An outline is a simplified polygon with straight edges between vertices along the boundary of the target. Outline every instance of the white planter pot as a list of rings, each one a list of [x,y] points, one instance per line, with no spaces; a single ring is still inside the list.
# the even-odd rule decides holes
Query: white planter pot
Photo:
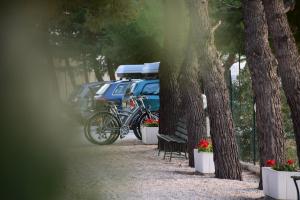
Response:
[[[297,193],[295,185],[291,176],[300,176],[300,172],[296,172],[276,171],[269,167],[262,167],[263,188],[263,190],[264,194],[273,198],[277,199],[296,200],[297,198]]]
[[[195,170],[202,173],[213,173],[215,172],[215,168],[213,158],[213,153],[211,152],[198,152],[198,149],[194,149],[194,156]]]
[[[142,140],[143,143],[146,144],[157,144],[158,142],[157,133],[158,135],[158,127],[149,127],[141,126]]]

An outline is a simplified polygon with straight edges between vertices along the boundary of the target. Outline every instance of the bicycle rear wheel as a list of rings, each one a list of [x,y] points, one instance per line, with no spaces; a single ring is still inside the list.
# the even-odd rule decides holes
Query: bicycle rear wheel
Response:
[[[120,134],[120,124],[118,120],[115,116],[110,113],[106,112],[99,112],[90,117],[86,125],[85,131],[86,131],[85,135],[87,139],[91,142],[95,144],[101,145],[110,144],[116,141]]]
[[[134,135],[135,135],[137,139],[142,140],[141,133],[139,132],[137,127],[138,127],[137,125],[143,113],[138,113],[134,120],[133,121],[131,125],[132,131],[133,129]]]

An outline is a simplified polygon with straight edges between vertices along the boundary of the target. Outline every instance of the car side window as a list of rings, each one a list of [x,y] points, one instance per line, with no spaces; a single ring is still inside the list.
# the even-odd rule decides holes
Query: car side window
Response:
[[[113,93],[113,95],[123,95],[125,92],[128,86],[128,84],[121,84],[117,86]]]
[[[95,93],[98,95],[103,95],[107,90],[110,86],[110,84],[105,84]]]
[[[143,89],[142,94],[145,95],[158,95],[160,91],[160,88],[158,83],[149,83],[151,84],[146,84]]]

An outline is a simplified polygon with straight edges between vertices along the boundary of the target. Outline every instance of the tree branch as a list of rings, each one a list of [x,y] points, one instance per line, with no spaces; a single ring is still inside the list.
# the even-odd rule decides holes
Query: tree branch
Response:
[[[293,11],[295,8],[296,2],[293,0],[285,0],[284,2],[284,6],[285,8],[284,13],[286,13],[290,11]]]
[[[222,23],[221,20],[214,26],[213,27],[211,30],[211,34],[215,34],[214,33],[221,24]]]
[[[221,24],[221,20],[214,26],[213,26],[210,32],[211,33],[210,38],[211,36],[211,44],[214,45],[214,34],[217,29]]]

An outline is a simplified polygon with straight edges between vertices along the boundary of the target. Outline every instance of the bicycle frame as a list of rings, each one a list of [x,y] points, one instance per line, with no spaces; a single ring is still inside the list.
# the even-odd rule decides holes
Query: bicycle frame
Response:
[[[147,112],[147,108],[146,108],[144,103],[142,99],[144,98],[132,98],[135,103],[135,105],[138,105],[131,111],[118,111],[118,110],[116,106],[117,105],[113,105],[113,107],[111,107],[110,111],[113,115],[117,116],[117,117],[122,125],[123,126],[130,126],[131,122],[134,121],[134,118],[137,117],[137,113],[142,112]],[[140,104],[139,106],[138,102],[139,100]]]

